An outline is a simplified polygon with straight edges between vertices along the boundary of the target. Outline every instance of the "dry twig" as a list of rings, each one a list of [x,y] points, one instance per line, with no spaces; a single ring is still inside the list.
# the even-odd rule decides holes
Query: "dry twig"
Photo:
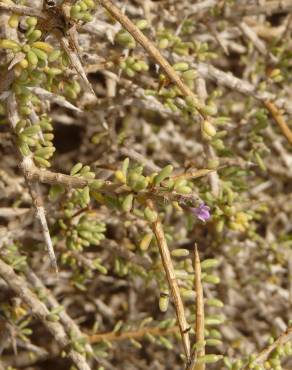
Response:
[[[96,343],[104,341],[121,341],[131,339],[137,339],[145,337],[147,334],[151,334],[153,336],[162,336],[176,333],[180,330],[178,326],[174,326],[166,329],[162,329],[158,327],[148,328],[147,327],[136,330],[123,332],[114,332],[95,334],[89,336],[89,342],[92,343]]]
[[[64,186],[70,189],[79,188],[83,188],[91,184],[91,180],[81,177],[77,177],[59,173],[57,173],[44,169],[39,169],[32,163],[27,164],[22,162],[22,167],[26,177],[29,181],[36,182],[53,185],[56,184]],[[164,188],[160,189],[155,189],[140,191],[140,195],[145,195],[152,198],[167,199],[170,201],[176,201],[180,202],[182,195],[174,191],[168,191]],[[117,184],[108,180],[104,180],[102,187],[97,191],[104,194],[115,195],[124,193],[128,194],[132,190],[127,185],[123,185]],[[193,202],[199,199],[197,195],[195,193],[188,195],[184,195],[183,198]]]
[[[63,7],[58,8],[58,10],[44,9],[43,10],[25,6],[15,5],[0,3],[0,9],[4,10],[21,15],[35,16],[39,18],[43,21],[46,26],[51,24],[51,30],[55,35],[58,39],[63,48],[67,54],[71,63],[71,64],[81,78],[87,90],[95,96],[95,93],[87,77],[80,59],[78,52],[76,25],[73,25],[73,27],[69,28],[68,15],[68,7],[64,5]],[[64,28],[63,32],[66,36],[60,36],[59,28]]]
[[[41,10],[39,9],[25,6],[12,4],[5,4],[7,3],[0,2],[0,10],[3,10],[15,13],[20,15],[35,16],[40,18],[45,19],[47,18],[46,14]]]
[[[255,364],[261,364],[266,360],[267,360],[269,356],[274,350],[280,346],[282,346],[286,343],[290,341],[292,341],[292,326],[289,326],[286,331],[279,336],[272,344],[259,353],[254,361]],[[247,367],[244,369],[246,370],[249,368]]]
[[[234,76],[230,73],[226,73],[210,65],[203,63],[196,63],[192,65],[197,69],[200,74],[205,77],[216,81],[219,85],[223,85],[229,88],[237,91],[246,95],[250,95],[259,100],[260,100],[269,111],[277,124],[280,128],[282,132],[289,142],[292,143],[292,132],[285,121],[282,114],[281,114],[273,101],[275,101],[276,97],[275,95],[269,92],[261,92],[257,91],[253,85],[246,81],[240,79]],[[280,102],[290,114],[292,111],[290,102]]]
[[[49,309],[54,309],[59,307],[59,303],[49,289],[47,289],[43,283],[35,273],[28,267],[25,272],[28,282],[30,282],[34,289],[40,290],[45,293],[47,303]],[[78,337],[84,337],[79,327],[75,322],[68,314],[64,309],[59,313],[60,321],[69,337],[72,333]],[[89,343],[86,343],[85,347],[88,353],[93,354],[93,350]]]
[[[250,4],[238,6],[235,3],[235,9],[231,7],[231,11],[235,11],[235,15],[238,16],[254,15],[259,14],[265,14],[270,15],[279,13],[288,12],[292,10],[292,7],[291,0],[268,0],[270,1],[266,1],[262,4],[258,4],[254,5]]]
[[[218,197],[219,196],[220,188],[220,180],[218,174],[216,170],[212,171],[210,171],[209,176],[208,176],[211,188],[212,193],[214,197]],[[197,92],[198,96],[200,96],[201,101],[205,103],[205,99],[206,100],[208,95],[207,93],[207,89],[205,79],[200,76],[200,77],[197,78],[196,85]],[[219,161],[213,148],[211,144],[207,142],[207,143],[204,144],[205,148],[205,154],[207,158],[207,161],[214,161],[219,162]]]
[[[116,242],[113,240],[106,239],[101,242],[101,245],[106,249],[107,249],[111,250],[114,254],[119,256],[123,258],[129,262],[132,263],[139,265],[148,270],[152,268],[152,262],[149,257],[149,259],[143,256],[138,255],[127,249],[121,246]]]
[[[282,113],[280,111],[273,102],[267,100],[263,102],[265,106],[268,110],[275,121],[278,125],[280,129],[291,145],[292,143],[292,132],[285,120]]]
[[[58,322],[53,322],[48,319],[50,312],[47,308],[44,303],[39,300],[36,295],[34,295],[23,278],[16,274],[12,268],[2,260],[0,258],[0,276],[5,280],[7,284],[29,307],[34,315],[39,318],[55,339],[61,347],[63,349],[68,349],[68,355],[75,365],[79,370],[90,370],[88,365],[84,356],[73,349],[72,349],[70,341],[66,334],[62,325]]]
[[[268,51],[266,46],[264,42],[258,37],[256,33],[248,24],[243,21],[241,22],[240,22],[238,26],[242,32],[254,45],[257,50],[262,54],[270,58],[270,59],[273,63],[277,63],[279,61],[278,60],[272,53]]]
[[[187,370],[205,370],[205,363],[196,363],[198,358],[205,355],[205,346],[204,342],[205,338],[204,331],[205,331],[204,318],[204,305],[203,290],[201,278],[201,267],[199,255],[198,250],[196,245],[195,248],[195,255],[193,265],[194,265],[195,277],[196,304],[196,325],[195,329],[196,339],[196,347],[193,353],[192,353],[190,365],[187,368]]]
[[[180,90],[185,97],[191,97],[195,107],[202,117],[206,119],[206,116],[202,109],[203,107],[196,96],[187,85],[185,85],[176,72],[165,58],[161,54],[159,51],[153,44],[134,24],[127,16],[122,13],[120,9],[113,4],[110,0],[100,0],[101,5],[120,23],[147,52],[161,67],[167,76]]]
[[[189,333],[190,327],[186,320],[182,298],[181,298],[177,281],[173,265],[167,243],[164,233],[162,225],[159,219],[152,223],[152,228],[156,238],[160,254],[167,279],[171,292],[172,298],[173,298],[178,322],[183,343],[185,353],[187,362],[189,361],[190,355],[190,344]],[[149,200],[148,199],[147,203],[150,208],[155,211],[153,201]]]

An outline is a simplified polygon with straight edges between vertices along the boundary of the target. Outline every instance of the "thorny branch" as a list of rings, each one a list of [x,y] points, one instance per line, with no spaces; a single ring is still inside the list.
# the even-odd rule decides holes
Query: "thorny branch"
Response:
[[[205,346],[204,342],[205,338],[204,309],[204,305],[203,288],[201,278],[201,268],[199,255],[198,251],[197,246],[195,246],[194,266],[195,275],[195,279],[196,305],[196,325],[195,329],[196,339],[196,346],[194,351],[192,354],[190,363],[186,370],[205,370],[205,363],[196,363],[198,358],[205,355]]]
[[[104,341],[120,341],[132,339],[137,339],[145,337],[148,333],[153,336],[162,336],[167,335],[174,334],[179,332],[179,326],[174,326],[166,329],[162,329],[158,327],[149,327],[141,328],[136,330],[128,331],[123,332],[123,331],[104,333],[90,335],[88,338],[90,343],[96,343]]]
[[[287,124],[283,116],[283,115],[273,102],[266,100],[268,101],[264,101],[264,104],[278,125],[282,132],[285,136],[289,142],[291,145],[292,143],[292,132],[288,125]]]
[[[190,355],[190,344],[189,333],[190,327],[186,319],[185,315],[183,302],[180,294],[178,285],[173,265],[161,222],[158,218],[157,221],[152,223],[152,228],[156,238],[160,254],[167,279],[171,293],[173,299],[179,326],[184,348],[185,353],[187,361],[189,361]],[[147,203],[149,207],[153,210],[155,210],[153,202],[148,199]]]
[[[52,185],[57,184],[64,186],[70,189],[79,188],[83,188],[91,184],[92,181],[82,177],[77,177],[59,173],[57,173],[47,170],[38,168],[30,161],[24,161],[21,165],[27,179],[33,182],[37,181],[38,182]],[[146,190],[140,192],[140,195],[145,195],[152,198],[161,198],[179,202],[183,199],[188,199],[191,203],[199,199],[196,194],[182,195],[174,191],[167,191],[167,189],[161,188],[156,189]],[[128,193],[132,190],[126,185],[122,185],[114,183],[108,180],[104,180],[101,185],[98,191],[104,194],[108,194],[112,195],[117,194]],[[193,172],[177,175],[177,177],[195,178],[207,175],[211,171],[204,169]]]

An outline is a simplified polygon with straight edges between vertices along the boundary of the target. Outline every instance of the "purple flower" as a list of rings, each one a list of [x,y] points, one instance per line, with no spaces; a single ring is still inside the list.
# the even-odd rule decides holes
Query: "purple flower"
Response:
[[[210,207],[209,207],[203,203],[202,203],[199,205],[200,206],[195,208],[193,207],[190,208],[190,211],[196,215],[198,219],[204,222],[208,220],[210,217]]]

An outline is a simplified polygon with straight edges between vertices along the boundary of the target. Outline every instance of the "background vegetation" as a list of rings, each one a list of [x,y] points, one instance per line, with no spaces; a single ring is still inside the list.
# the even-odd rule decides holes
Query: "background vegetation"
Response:
[[[193,370],[216,369],[292,369],[291,325],[292,287],[292,158],[291,105],[292,1],[218,1],[210,0],[192,1],[28,0],[0,0],[0,7],[0,329],[0,369],[109,369],[178,369]]]

